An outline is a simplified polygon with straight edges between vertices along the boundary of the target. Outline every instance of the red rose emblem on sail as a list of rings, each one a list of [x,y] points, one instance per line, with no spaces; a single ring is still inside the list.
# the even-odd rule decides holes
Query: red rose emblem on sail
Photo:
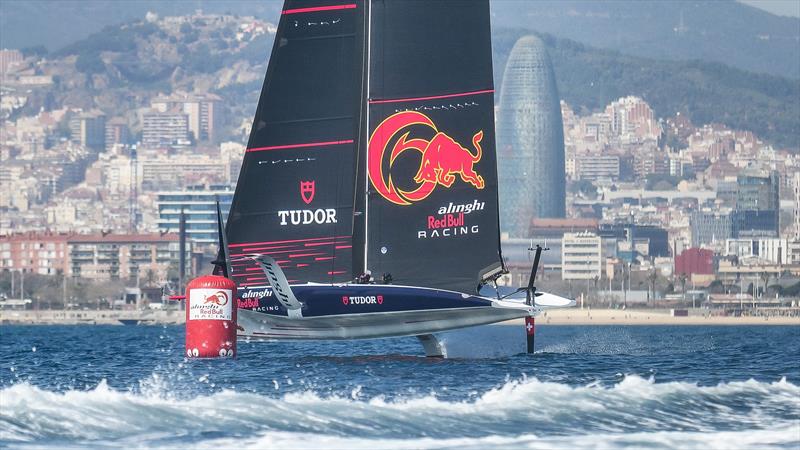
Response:
[[[315,193],[315,181],[300,181],[300,192],[302,200],[307,204],[310,204],[313,200]]]
[[[373,186],[381,196],[398,205],[407,205],[427,198],[438,184],[447,188],[451,187],[458,178],[478,189],[483,189],[485,184],[482,176],[475,172],[474,165],[482,158],[482,149],[480,143],[483,137],[483,130],[476,132],[472,139],[474,153],[437,128],[429,117],[417,111],[403,111],[388,117],[373,132],[368,145],[369,160],[368,167],[369,178]],[[384,173],[384,159],[391,142],[394,141],[389,157],[388,172],[397,158],[407,150],[415,150],[422,155],[419,169],[412,179],[417,188],[407,191],[396,186],[390,173]],[[429,128],[436,134],[429,140],[409,137],[412,125],[421,125]]]

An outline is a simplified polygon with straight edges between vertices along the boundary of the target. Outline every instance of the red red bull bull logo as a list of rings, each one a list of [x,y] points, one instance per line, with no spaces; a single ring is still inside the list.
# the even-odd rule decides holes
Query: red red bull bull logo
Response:
[[[368,145],[368,171],[370,180],[373,186],[384,198],[398,205],[407,205],[427,198],[439,184],[449,189],[458,178],[478,189],[483,189],[485,185],[483,177],[474,171],[474,166],[482,159],[482,149],[480,144],[483,138],[483,130],[476,132],[472,139],[473,150],[468,149],[443,132],[439,131],[431,119],[418,111],[403,111],[388,117],[374,130]],[[414,188],[407,190],[398,187],[392,177],[391,168],[399,156],[409,150],[419,152],[421,156],[420,166],[413,179]],[[415,124],[431,129],[436,134],[429,140],[416,137],[409,137]],[[389,151],[388,170],[384,171],[384,164],[387,151]]]
[[[224,306],[228,303],[229,299],[227,293],[223,291],[218,291],[210,295],[205,298],[203,304],[213,304],[219,306]]]
[[[189,320],[232,320],[233,303],[232,301],[234,293],[228,289],[202,288],[194,288],[190,290],[187,307],[189,310]]]

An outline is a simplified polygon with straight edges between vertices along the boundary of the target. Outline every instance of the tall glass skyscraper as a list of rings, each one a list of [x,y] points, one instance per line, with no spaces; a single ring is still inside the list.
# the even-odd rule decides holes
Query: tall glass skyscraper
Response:
[[[563,218],[565,214],[565,164],[563,126],[559,99],[552,65],[543,43],[537,36],[525,36],[518,40],[512,50],[505,69],[500,95],[497,123],[497,138],[501,231],[508,232],[511,237],[527,237],[532,218]]]

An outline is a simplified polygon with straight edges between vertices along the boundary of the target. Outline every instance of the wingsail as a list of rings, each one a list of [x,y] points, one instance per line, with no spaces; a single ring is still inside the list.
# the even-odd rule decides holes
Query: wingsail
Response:
[[[290,282],[328,282],[352,279],[354,192],[355,163],[360,141],[359,136],[364,44],[364,3],[360,1],[337,2],[288,0],[283,9],[230,214],[227,228],[234,280],[241,286],[267,283],[265,275],[255,262],[245,255],[264,254],[272,256],[284,271]]]
[[[368,195],[367,214],[367,266],[375,273],[390,273],[395,282],[475,293],[479,272],[490,266],[502,266],[499,245],[498,209],[491,43],[488,0],[413,1],[375,0],[372,4],[370,29],[368,118],[370,135],[367,148]]]

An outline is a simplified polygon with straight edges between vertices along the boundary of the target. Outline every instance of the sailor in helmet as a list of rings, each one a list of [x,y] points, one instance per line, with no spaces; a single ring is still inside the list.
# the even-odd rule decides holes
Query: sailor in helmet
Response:
[[[372,275],[370,270],[366,270],[364,273],[356,278],[356,283],[359,284],[370,284],[374,282]]]

